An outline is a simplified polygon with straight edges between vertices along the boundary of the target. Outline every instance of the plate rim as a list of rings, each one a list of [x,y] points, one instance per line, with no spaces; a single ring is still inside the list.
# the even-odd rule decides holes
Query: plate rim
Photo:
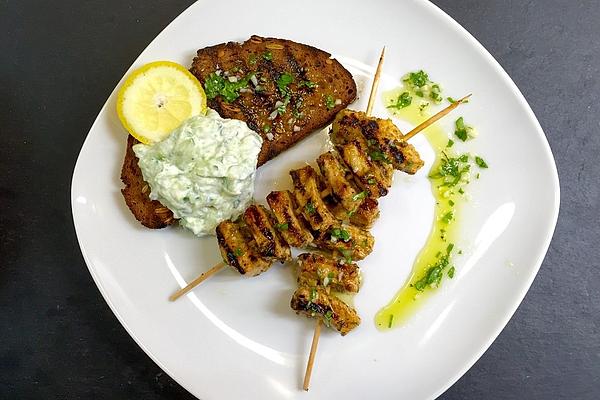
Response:
[[[520,108],[526,112],[528,118],[534,125],[536,134],[540,137],[543,150],[545,154],[551,162],[553,191],[551,222],[542,243],[531,273],[524,277],[525,284],[520,292],[512,297],[512,301],[507,302],[511,311],[499,316],[494,325],[493,332],[484,343],[469,357],[467,362],[440,387],[430,398],[435,399],[445,392],[461,378],[479,360],[501,333],[515,314],[538,274],[547,253],[556,228],[560,210],[560,183],[556,161],[546,135],[540,123],[528,102],[516,84],[495,57],[465,28],[450,15],[432,2],[425,0],[414,1],[417,6],[426,8],[428,12],[433,13],[446,21],[455,32],[477,50],[480,55],[484,56],[499,78],[509,86],[519,103]],[[82,154],[92,132],[111,99],[118,88],[118,84],[135,66],[143,53],[167,30],[181,18],[193,7],[198,6],[206,1],[198,0],[187,7],[162,29],[144,48],[137,56],[115,85],[97,115],[89,129],[78,153],[71,179],[71,214],[78,244],[87,268],[103,298],[119,322],[128,334],[152,361],[182,387],[192,395],[197,397],[186,384],[179,379],[134,333],[131,326],[127,323],[112,301],[94,268],[80,237],[80,226],[75,214],[75,177]]]

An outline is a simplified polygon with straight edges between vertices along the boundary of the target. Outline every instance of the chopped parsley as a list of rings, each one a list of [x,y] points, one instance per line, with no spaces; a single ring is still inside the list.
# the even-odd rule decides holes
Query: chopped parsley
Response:
[[[426,85],[429,80],[428,74],[422,70],[420,70],[416,72],[411,72],[406,76],[405,77],[404,81],[410,83],[413,87],[417,87],[420,88]]]
[[[311,202],[307,202],[304,207],[307,213],[310,214],[314,214],[315,212],[315,207]]]
[[[331,230],[331,238],[336,241],[339,240],[343,240],[341,241],[348,242],[351,238],[351,236],[349,232],[341,228],[335,228]]]
[[[448,212],[444,214],[441,218],[441,220],[445,223],[447,223],[451,222],[454,218],[454,212],[452,211],[448,211]]]
[[[271,51],[266,51],[266,52],[262,54],[262,58],[268,61],[272,61],[273,57],[273,56]]]
[[[271,125],[267,124],[266,123],[263,127],[263,132],[267,133],[271,131]]]
[[[318,296],[316,288],[312,287],[310,289],[310,295],[309,299],[311,302],[315,300]]]
[[[245,77],[234,82],[213,72],[205,79],[204,88],[205,92],[208,99],[212,99],[220,95],[226,102],[230,103],[236,100],[240,95],[240,90],[247,87],[250,80],[254,73],[250,73]]]
[[[409,92],[404,92],[398,96],[394,102],[387,106],[387,108],[401,109],[409,106],[412,102],[412,97]]]
[[[459,101],[451,97],[447,97],[447,101],[451,103],[452,104],[454,104],[455,103]],[[465,99],[460,103],[468,103],[469,101],[469,99]]]
[[[373,178],[369,178],[367,181],[368,184],[372,185],[376,184],[376,180]]]
[[[453,265],[450,269],[449,267],[448,273],[447,271],[448,277],[452,279],[454,277],[455,273],[455,268]]]
[[[330,110],[334,108],[335,106],[335,100],[332,95],[327,95],[325,102],[327,109]]]
[[[327,327],[330,327],[333,315],[333,314],[332,310],[329,310],[324,314],[323,319],[324,322]]]
[[[340,253],[344,256],[346,262],[348,263],[352,263],[352,255],[353,253],[351,249],[349,249],[339,248]]]
[[[319,85],[315,84],[317,83],[307,80],[299,83],[299,87],[303,87],[304,86],[310,89],[315,88]]]
[[[283,231],[288,230],[289,226],[288,223],[283,223],[279,224],[276,224],[276,228],[281,231]]]
[[[488,168],[488,165],[484,159],[478,156],[475,156],[475,161],[477,165],[481,168]]]
[[[382,151],[378,150],[374,150],[370,152],[369,153],[369,157],[374,161],[382,161],[388,163],[390,163],[390,161]]]
[[[366,190],[356,194],[352,197],[352,199],[354,202],[362,200],[366,198],[367,194]]]
[[[294,77],[290,74],[284,73],[279,76],[276,82],[276,85],[280,93],[283,97],[283,100],[278,102],[280,104],[275,108],[274,112],[280,115],[284,114],[289,103],[291,99],[291,93],[289,87],[289,85],[294,81]]]
[[[423,98],[427,98],[431,100],[436,104],[442,103],[443,98],[441,94],[442,90],[440,85],[431,81],[427,73],[421,70],[415,72],[411,72],[402,77],[406,87],[417,96]]]
[[[450,157],[444,152],[442,152],[442,158],[437,171],[430,175],[430,178],[435,179],[439,179],[442,181],[440,186],[453,187],[466,180],[471,166],[468,162],[468,155],[466,154],[456,157]]]
[[[243,255],[244,253],[242,249],[240,248],[236,248],[233,253],[236,257],[239,257]]]
[[[284,73],[277,79],[277,86],[280,92],[283,94],[287,93],[289,89],[288,86],[290,84],[294,81],[294,77],[290,74]]]
[[[449,148],[453,146],[455,142],[451,139],[449,139],[447,143],[446,147]]]
[[[413,284],[414,288],[419,291],[424,291],[428,287],[435,288],[439,286],[443,277],[444,271],[448,269],[448,275],[454,277],[455,270],[453,266],[450,266],[450,258],[454,245],[452,244],[448,244],[445,254],[438,254],[438,260],[432,265],[428,269],[424,276]]]
[[[475,131],[472,127],[465,124],[464,119],[465,118],[461,117],[456,120],[455,125],[455,134],[460,140],[464,142],[474,137],[475,135]]]

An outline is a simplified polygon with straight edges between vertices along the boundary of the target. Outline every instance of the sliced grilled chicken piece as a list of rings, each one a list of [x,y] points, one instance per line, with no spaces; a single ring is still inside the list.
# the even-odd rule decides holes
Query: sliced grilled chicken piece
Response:
[[[325,325],[339,331],[343,337],[360,324],[360,318],[355,310],[336,297],[328,294],[325,289],[318,287],[300,286],[294,293],[290,304],[292,309],[299,314],[303,314],[309,317],[321,319]]]
[[[350,223],[357,226],[362,228],[367,229],[373,226],[374,222],[379,218],[380,212],[378,206],[378,200],[371,198],[366,198],[361,204],[355,212],[351,214],[350,219]]]
[[[312,167],[308,165],[304,167],[296,170],[291,170],[290,174],[293,181],[295,198],[302,215],[314,231],[323,231],[327,229],[337,221],[329,210],[321,197],[321,193],[326,187],[317,173]]]
[[[351,170],[358,184],[366,190],[369,197],[379,198],[387,195],[388,191],[392,183],[393,168],[388,164],[374,161],[368,153],[368,146],[364,140],[355,139],[346,143],[340,144],[338,148],[343,160]]]
[[[338,113],[332,127],[332,141],[337,145],[357,140],[366,140],[368,147],[368,153],[371,159],[392,165],[394,169],[400,170],[410,174],[416,173],[424,164],[414,146],[402,140],[403,135],[390,119],[382,119],[369,116],[362,112],[345,109]]]
[[[257,250],[252,245],[252,237],[248,229],[239,223],[226,220],[217,225],[216,234],[219,247],[224,262],[237,270],[241,275],[255,276],[265,271],[273,264],[268,260],[262,257]]]
[[[291,253],[290,248],[286,242],[282,239],[268,211],[262,205],[251,205],[245,211],[243,216],[244,220],[250,231],[255,241],[259,251],[262,256],[268,259],[276,259],[283,262],[291,259]]]
[[[358,265],[351,263],[344,263],[329,257],[318,254],[310,253],[303,253],[298,256],[298,286],[305,286],[312,287],[321,286],[342,293],[358,293],[360,285],[360,274]]]
[[[290,246],[299,248],[308,246],[313,241],[313,237],[302,220],[297,217],[295,213],[296,207],[292,194],[286,190],[284,191],[274,191],[269,194],[266,199],[269,206],[275,217],[276,223],[275,227],[284,239]]]
[[[338,254],[348,261],[357,260],[361,260],[365,258],[372,252],[374,244],[374,237],[368,231],[352,225],[335,224],[326,231],[321,233],[315,240],[314,243],[318,248],[328,250]]]
[[[317,160],[317,163],[324,179],[330,188],[334,197],[342,206],[347,211],[355,211],[366,197],[352,184],[352,179],[347,168],[336,152],[328,152],[320,155]]]
[[[328,53],[313,47],[287,40],[254,36],[242,43],[230,42],[199,49],[190,70],[199,79],[207,93],[209,107],[216,110],[222,117],[243,120],[264,138],[258,161],[259,166],[294,144],[312,132],[328,125],[333,119],[338,111],[344,108],[355,99],[357,91],[352,75]],[[231,86],[231,90],[219,92],[220,84]]]

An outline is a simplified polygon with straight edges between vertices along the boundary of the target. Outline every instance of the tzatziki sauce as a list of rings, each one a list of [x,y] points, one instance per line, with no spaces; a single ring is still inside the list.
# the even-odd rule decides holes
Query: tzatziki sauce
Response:
[[[133,147],[144,178],[151,188],[150,199],[159,201],[171,210],[182,226],[189,229],[198,236],[213,234],[217,225],[223,220],[236,217],[242,213],[252,200],[257,159],[263,142],[261,136],[247,127],[246,123],[238,120],[221,118],[217,112],[209,109],[206,115],[197,115],[186,120],[163,141],[150,145],[138,144]]]

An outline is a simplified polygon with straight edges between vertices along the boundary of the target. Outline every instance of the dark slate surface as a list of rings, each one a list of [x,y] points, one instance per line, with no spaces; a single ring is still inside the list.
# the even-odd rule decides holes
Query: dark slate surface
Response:
[[[62,399],[95,398],[192,399],[190,395],[165,375],[128,336],[100,296],[84,264],[73,229],[69,199],[71,173],[82,142],[97,113],[117,81],[149,41],[190,3],[186,1],[118,1],[81,3],[74,1],[44,2],[0,0],[0,153],[0,399]],[[508,71],[528,100],[546,132],[557,161],[561,181],[562,205],[558,226],[546,259],[527,297],[505,330],[472,369],[441,398],[445,399],[600,399],[600,252],[596,242],[600,236],[600,167],[598,154],[600,150],[600,3],[596,0],[574,1],[548,0],[522,1],[434,0],[441,7],[471,31]]]

